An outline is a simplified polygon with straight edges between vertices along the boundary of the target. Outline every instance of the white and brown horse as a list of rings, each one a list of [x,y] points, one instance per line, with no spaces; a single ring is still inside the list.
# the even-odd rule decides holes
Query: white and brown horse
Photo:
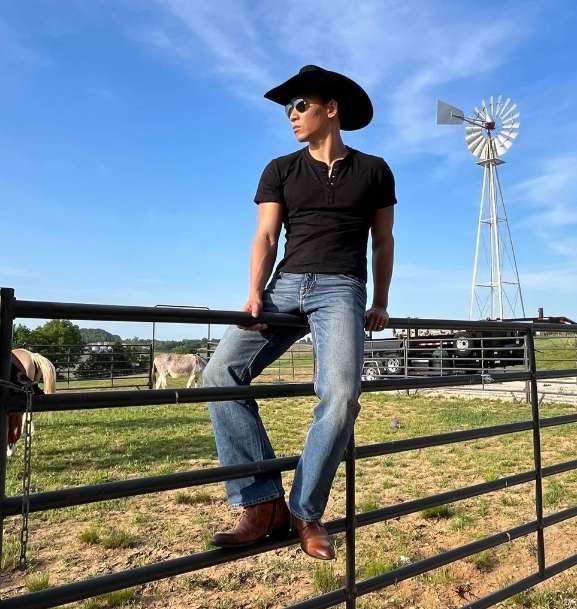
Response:
[[[201,374],[207,364],[207,360],[196,354],[185,354],[163,353],[155,356],[152,369],[152,381],[155,385],[155,389],[166,388],[168,375],[172,378],[189,377],[186,386],[188,389],[194,384],[195,388],[200,380]]]
[[[22,386],[31,381],[35,383],[42,381],[43,385],[43,390],[45,394],[50,394],[55,392],[56,377],[56,371],[54,365],[45,357],[38,353],[34,353],[27,350],[18,348],[12,351],[11,381],[16,384]],[[8,456],[12,456],[17,440],[21,437],[22,429],[23,415],[20,413],[12,413],[9,415],[8,428],[8,445],[7,452]]]

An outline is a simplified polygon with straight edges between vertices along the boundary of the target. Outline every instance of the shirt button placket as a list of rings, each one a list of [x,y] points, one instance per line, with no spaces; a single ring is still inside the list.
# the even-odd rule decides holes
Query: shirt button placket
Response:
[[[334,187],[336,179],[337,173],[336,167],[335,169],[334,167],[330,177],[329,186],[330,191],[329,192],[329,200],[331,204],[334,204]]]

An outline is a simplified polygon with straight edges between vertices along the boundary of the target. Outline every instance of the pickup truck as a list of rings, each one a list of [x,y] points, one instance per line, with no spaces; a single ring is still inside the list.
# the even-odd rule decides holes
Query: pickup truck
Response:
[[[373,380],[392,375],[403,375],[410,376],[425,375],[470,374],[497,368],[504,369],[515,366],[526,366],[526,359],[524,335],[522,330],[500,330],[497,323],[495,330],[443,330],[411,329],[408,334],[406,330],[394,332],[393,337],[380,339],[366,338],[364,349],[363,380]],[[577,324],[566,317],[511,318],[504,321],[529,321],[571,324]]]

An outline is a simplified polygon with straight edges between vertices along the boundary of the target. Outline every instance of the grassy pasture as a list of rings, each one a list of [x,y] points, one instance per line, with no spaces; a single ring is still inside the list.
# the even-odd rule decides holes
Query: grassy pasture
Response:
[[[577,368],[577,337],[569,336],[544,336],[535,338],[536,359],[538,369],[564,369]]]
[[[208,486],[105,502],[31,515],[29,567],[25,574],[15,570],[19,521],[16,517],[6,521],[4,571],[0,594],[10,596],[81,578],[210,549],[212,531],[233,524],[238,514],[227,509],[222,485]],[[57,413],[36,415],[33,460],[33,492],[213,466],[218,464],[211,426],[204,403]],[[277,609],[342,585],[345,571],[344,535],[335,537],[338,557],[333,564],[308,559],[296,546],[77,604],[78,609],[120,606],[146,608],[234,609]],[[357,510],[365,511],[532,469],[532,436],[529,432],[357,461]],[[527,484],[357,530],[357,578],[366,578],[534,519],[533,484]],[[534,534],[359,599],[359,609],[455,608],[535,571],[536,540]],[[358,445],[530,419],[529,406],[517,403],[377,393],[362,395],[362,409],[355,429]],[[262,400],[261,413],[279,457],[300,453],[315,405],[313,398]],[[577,587],[574,572],[568,572],[533,590],[503,603],[502,607],[561,609],[577,606]],[[544,466],[575,458],[577,428],[573,425],[542,430]],[[569,472],[544,480],[544,505],[546,514],[577,504],[577,472]],[[549,564],[577,551],[576,525],[571,521],[546,530]],[[325,517],[326,521],[344,515],[344,466],[339,468]],[[10,461],[7,480],[8,494],[20,493],[20,459]],[[543,417],[573,412],[573,405],[549,404],[542,406]],[[393,416],[402,421],[399,429],[390,427]],[[287,493],[293,475],[283,474]]]

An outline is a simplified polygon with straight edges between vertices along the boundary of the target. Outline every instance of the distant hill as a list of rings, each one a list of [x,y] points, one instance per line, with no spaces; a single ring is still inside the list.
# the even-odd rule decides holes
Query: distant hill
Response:
[[[119,342],[130,345],[151,345],[151,339],[144,339],[137,337],[123,339],[119,336],[102,329],[80,328],[80,332],[83,343],[114,342]],[[206,349],[208,340],[204,338],[202,339],[164,340],[155,340],[155,349],[159,352],[174,352],[187,353],[196,352],[200,349]],[[212,340],[213,344],[218,342],[218,340]]]
[[[113,334],[105,330],[101,329],[84,328],[80,328],[80,332],[82,339],[82,343],[107,342],[122,342],[122,338],[118,335]]]

